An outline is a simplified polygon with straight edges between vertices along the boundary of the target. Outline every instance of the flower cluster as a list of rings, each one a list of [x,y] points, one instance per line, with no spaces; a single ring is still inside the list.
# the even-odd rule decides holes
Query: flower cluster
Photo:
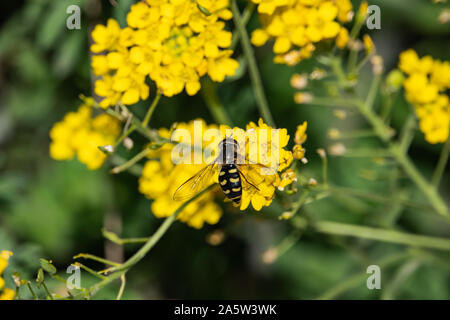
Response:
[[[13,290],[9,288],[4,288],[5,284],[5,282],[2,276],[3,271],[5,270],[8,265],[8,262],[9,258],[12,254],[12,252],[6,250],[2,250],[0,253],[0,300],[11,300],[13,299],[15,294]]]
[[[414,50],[410,49],[401,53],[399,59],[399,69],[405,73],[407,77],[403,84],[406,94],[407,100],[415,107],[416,113],[419,119],[420,129],[425,135],[425,140],[432,144],[444,142],[449,138],[450,120],[450,108],[449,97],[446,92],[450,89],[450,63],[447,61],[442,61],[434,59],[430,56],[425,56],[420,59]]]
[[[159,149],[149,151],[148,155],[151,159],[145,164],[142,176],[139,181],[139,191],[149,198],[154,200],[151,206],[154,215],[158,217],[166,217],[173,213],[182,203],[173,200],[173,195],[179,186],[214,160],[218,154],[218,145],[225,137],[235,139],[238,143],[240,148],[239,153],[245,162],[239,167],[243,176],[247,177],[257,188],[243,189],[240,206],[240,210],[245,210],[251,204],[254,209],[258,211],[272,203],[276,188],[282,190],[297,179],[294,172],[289,167],[294,159],[291,151],[285,149],[289,141],[289,136],[286,129],[275,130],[266,124],[260,119],[257,124],[252,122],[247,125],[246,130],[237,127],[231,128],[225,125],[206,125],[203,120],[198,120],[187,123],[179,123],[173,130],[159,129],[159,136],[172,139],[173,143],[188,144],[194,146],[194,150],[188,156],[190,160],[195,159],[195,150],[210,149],[210,154],[209,158],[202,157],[202,164],[191,164],[184,162],[174,164],[172,156],[174,149],[179,146],[167,142]],[[217,194],[218,188],[204,194],[192,202],[178,215],[178,219],[195,228],[201,228],[205,222],[211,224],[217,223],[223,213],[220,208],[213,200]],[[195,121],[201,122],[201,144],[195,141]],[[207,184],[218,182],[218,164],[214,164],[214,173]],[[175,135],[178,129],[184,129],[191,134],[187,138]],[[262,147],[263,152],[258,152]],[[204,133],[208,130],[208,135]]]
[[[94,117],[92,107],[94,103],[93,99],[86,99],[86,101],[80,106],[76,112],[68,112],[62,121],[55,123],[50,132],[51,141],[50,148],[50,156],[56,160],[69,160],[77,156],[78,160],[86,165],[89,169],[94,170],[102,166],[107,156],[98,148],[113,144],[120,133],[120,121],[107,114],[101,114]]]
[[[324,40],[333,39],[337,37],[337,45],[341,47],[345,46],[348,40],[348,31],[341,24],[350,21],[353,16],[351,0],[317,0],[313,1],[309,0],[251,0],[258,5],[258,10],[263,28],[255,30],[252,34],[251,41],[256,46],[262,46],[271,38],[276,39],[272,49],[276,55],[274,61],[277,63],[284,63],[288,65],[295,65],[301,60],[310,57],[315,49],[315,44]]]
[[[207,0],[191,1],[169,0],[147,0],[133,4],[127,16],[127,27],[121,28],[115,20],[109,19],[106,25],[99,25],[92,31],[93,44],[90,49],[94,53],[101,53],[92,57],[92,67],[95,74],[102,77],[95,82],[95,93],[103,98],[99,105],[105,108],[120,102],[128,106],[148,97],[150,88],[146,82],[147,76],[154,81],[165,96],[173,96],[185,90],[190,96],[196,94],[200,88],[200,78],[207,73],[213,81],[222,82],[226,76],[234,75],[239,63],[231,58],[232,50],[226,50],[231,44],[231,33],[225,30],[225,20],[232,19],[232,12],[228,10],[229,0]]]
[[[170,216],[183,203],[173,200],[173,196],[177,188],[188,179],[193,176],[200,170],[205,167],[208,163],[196,164],[187,164],[183,163],[175,164],[172,160],[172,152],[175,145],[167,143],[157,150],[152,150],[147,154],[151,160],[147,161],[144,167],[141,178],[139,180],[139,191],[148,198],[153,200],[151,207],[153,214],[159,218]],[[189,204],[176,218],[192,227],[199,229],[203,227],[204,223],[215,224],[219,221],[222,215],[222,210],[214,201],[214,192],[207,192]],[[194,121],[187,123],[179,123],[176,129],[185,129],[193,135],[194,133]],[[172,132],[164,128],[158,130],[159,136],[169,139],[172,137]],[[210,125],[208,126],[202,121],[202,126],[203,130],[214,128],[217,129],[217,126]],[[190,141],[182,140],[181,142],[194,145],[194,138]],[[206,147],[206,142],[197,147],[203,148]],[[211,179],[211,184],[215,181]]]
[[[231,137],[235,139],[239,144],[241,148],[240,152],[244,157],[246,165],[239,168],[242,174],[250,179],[253,184],[257,186],[258,190],[243,190],[240,210],[245,210],[251,204],[254,209],[258,211],[272,203],[276,188],[282,189],[296,180],[295,173],[289,168],[293,160],[293,155],[291,151],[285,149],[289,141],[289,136],[286,129],[275,129],[264,123],[262,119],[259,119],[258,123],[251,122],[246,126],[246,130],[236,127],[232,129],[224,125],[220,125],[221,136],[224,138],[232,133]],[[256,142],[256,147],[253,148],[252,141]],[[257,168],[256,164],[265,166]]]

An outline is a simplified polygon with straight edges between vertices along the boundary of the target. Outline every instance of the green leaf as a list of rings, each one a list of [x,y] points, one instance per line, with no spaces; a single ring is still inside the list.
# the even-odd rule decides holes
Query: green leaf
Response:
[[[40,286],[44,283],[45,279],[43,270],[41,267],[38,271],[37,277],[36,279],[37,287],[40,288]]]
[[[40,264],[43,270],[44,270],[52,275],[56,273],[57,271],[56,267],[55,267],[48,261],[42,258],[40,260]]]

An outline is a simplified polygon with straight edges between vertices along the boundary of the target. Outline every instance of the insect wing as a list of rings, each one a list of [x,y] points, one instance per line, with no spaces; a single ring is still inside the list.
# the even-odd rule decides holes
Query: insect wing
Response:
[[[214,166],[214,162],[202,169],[197,173],[182,184],[174,193],[173,198],[176,201],[184,201],[190,199],[205,188],[206,188],[209,183],[214,172],[213,168]]]
[[[251,170],[256,170],[256,168],[252,168],[252,166],[248,165],[239,165],[238,168],[239,173],[241,177],[241,181],[242,189],[246,191],[251,194],[255,193],[259,191],[259,188],[256,186],[258,185],[260,181],[255,181],[249,174],[245,174],[242,172],[251,172]]]

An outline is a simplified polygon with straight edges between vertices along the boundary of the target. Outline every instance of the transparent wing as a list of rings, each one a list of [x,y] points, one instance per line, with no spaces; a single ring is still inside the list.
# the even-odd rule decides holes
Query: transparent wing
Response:
[[[254,180],[251,176],[243,173],[243,171],[249,172],[251,170],[257,170],[249,165],[247,165],[243,164],[245,165],[237,165],[238,169],[238,171],[241,177],[241,181],[242,189],[246,191],[251,194],[255,193],[259,191],[259,189],[257,186],[259,182]]]
[[[174,193],[173,198],[176,201],[185,201],[191,198],[208,186],[209,183],[214,172],[213,167],[214,169],[214,163],[212,163],[202,169],[196,174],[183,183]]]
[[[249,159],[245,159],[242,155],[238,155],[238,163],[243,163],[239,165],[242,166],[252,166],[253,169],[257,169],[261,175],[273,175],[278,174],[276,169],[270,166],[264,165],[253,161]]]

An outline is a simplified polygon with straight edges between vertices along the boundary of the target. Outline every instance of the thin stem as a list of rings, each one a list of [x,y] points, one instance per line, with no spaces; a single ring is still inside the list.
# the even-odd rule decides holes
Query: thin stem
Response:
[[[299,200],[294,203],[292,210],[290,214],[290,218],[291,218],[296,215],[296,214],[300,209],[306,202],[307,199],[310,192],[306,189],[300,197]]]
[[[131,174],[136,176],[140,176],[142,172],[143,168],[143,166],[139,164],[135,164],[127,169],[127,171]],[[115,154],[110,158],[111,162],[114,166],[118,166],[122,165],[128,161],[128,160],[116,154]]]
[[[388,285],[386,287],[382,292],[381,299],[384,300],[390,300],[394,299],[394,293],[400,286],[403,283],[414,273],[421,264],[421,262],[416,260],[411,260],[413,261],[408,261],[403,264],[396,273],[393,279],[389,281]]]
[[[373,79],[370,87],[369,92],[366,98],[365,105],[370,109],[372,109],[375,101],[376,96],[378,91],[379,85],[381,81],[381,74],[377,74]]]
[[[144,258],[145,256],[161,238],[166,232],[173,223],[180,212],[181,212],[193,201],[197,199],[202,195],[210,190],[214,187],[214,184],[206,188],[202,191],[189,200],[183,203],[173,214],[166,218],[159,228],[139,250],[123,264],[118,267],[109,269],[111,270],[108,271],[115,272],[102,281],[89,288],[90,295],[93,296],[103,287],[118,278],[123,274],[124,274],[134,265]]]
[[[122,274],[120,278],[121,280],[121,284],[118,294],[116,298],[116,300],[121,300],[125,287],[126,283],[126,279],[125,274]]]
[[[449,157],[450,153],[450,137],[446,142],[443,147],[436,167],[432,177],[432,185],[437,188],[438,187],[445,170]]]
[[[424,247],[445,250],[450,250],[450,239],[425,236],[410,234],[393,230],[381,229],[341,223],[328,221],[318,221],[313,224],[313,228],[319,232],[329,234],[357,237],[363,239],[367,239],[402,244],[419,247]]]
[[[155,97],[144,118],[142,122],[142,126],[146,128],[156,108],[161,97],[161,91],[158,89]]]
[[[436,188],[426,180],[423,176],[417,169],[408,157],[402,151],[399,146],[392,144],[390,150],[404,170],[408,175],[416,184],[421,191],[426,195],[430,203],[439,214],[448,218],[449,216],[448,209],[445,203],[442,199],[437,192]]]
[[[251,2],[249,2],[242,15],[242,24],[246,26],[249,20],[250,19],[255,8],[255,4]],[[239,32],[234,31],[232,37],[232,42],[229,49],[234,51],[240,39],[240,35]]]
[[[47,287],[44,281],[42,284],[42,286],[43,286],[46,293],[50,300],[54,300],[53,296],[52,296]]]
[[[78,262],[77,262],[73,264],[74,266],[79,267],[86,271],[92,275],[102,280],[106,279],[106,277],[101,275],[101,274],[90,268]]]
[[[124,171],[128,169],[134,165],[142,159],[148,154],[149,150],[149,148],[146,148],[140,152],[132,158],[123,164],[113,168],[110,172],[114,174],[117,174]]]
[[[396,201],[402,204],[402,205],[417,209],[426,211],[427,210],[433,210],[433,208],[426,206],[398,196],[398,195],[392,197],[388,197],[377,194],[359,189],[354,189],[345,187],[335,186],[329,186],[324,190],[328,190],[332,193],[343,194],[349,194],[369,200],[384,203],[391,203]]]
[[[132,133],[133,133],[136,128],[134,125],[131,125],[119,138],[116,142],[115,141],[114,147],[116,147],[126,138]]]
[[[215,120],[219,124],[225,124],[232,127],[232,122],[225,110],[225,109],[221,102],[220,102],[216,92],[216,85],[210,80],[202,80],[201,92],[206,104],[208,107]]]
[[[232,0],[231,7],[233,15],[233,19],[236,25],[237,31],[240,36],[240,41],[246,58],[248,62],[248,65],[253,88],[260,113],[265,122],[270,126],[275,127],[275,124],[268,105],[266,97],[264,91],[263,86],[251,43],[244,23],[240,13],[237,5],[236,0]]]
[[[402,131],[400,135],[400,147],[403,153],[407,154],[409,148],[411,144],[414,137],[414,130],[416,126],[416,123],[415,116],[412,112],[408,117],[402,129]]]
[[[353,106],[356,102],[348,99],[342,99],[318,97],[314,97],[311,101],[306,104],[311,105],[318,105],[332,107],[337,107],[352,108]]]
[[[34,300],[38,300],[38,298],[35,293],[31,286],[30,282],[28,280],[27,282],[27,286],[29,290],[32,295]]]
[[[349,290],[361,284],[367,279],[367,275],[366,270],[363,271],[340,282],[335,286],[328,290],[317,298],[319,300],[327,300],[334,299]],[[379,262],[378,265],[383,269],[396,264],[409,257],[409,253],[401,253],[389,257]]]
[[[115,233],[102,229],[102,235],[107,239],[115,243],[120,245],[138,243],[143,243],[148,241],[150,237],[134,238],[122,238],[118,237]]]
[[[77,255],[72,258],[76,259],[80,258],[93,260],[104,264],[116,267],[120,266],[120,263],[117,263],[106,259],[90,254],[81,253]]]
[[[375,112],[364,103],[360,101],[360,102],[355,103],[358,108],[360,112],[369,122],[372,126],[379,137],[385,142],[389,142],[392,135],[391,131],[378,116]]]

